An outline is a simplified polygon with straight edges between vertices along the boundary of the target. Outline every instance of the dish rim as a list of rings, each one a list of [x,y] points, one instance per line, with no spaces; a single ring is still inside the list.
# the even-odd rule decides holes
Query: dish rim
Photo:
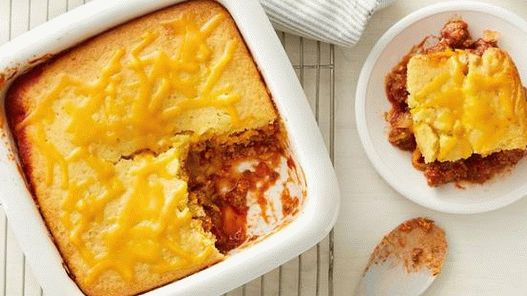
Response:
[[[394,189],[400,194],[415,203],[427,208],[447,213],[458,214],[471,214],[487,212],[507,206],[523,198],[527,194],[522,190],[513,190],[504,198],[460,206],[453,204],[443,204],[433,203],[419,197],[410,189],[399,183],[382,160],[380,155],[373,147],[373,143],[369,133],[366,117],[366,93],[372,72],[380,56],[388,44],[410,25],[423,19],[441,13],[448,12],[471,11],[491,15],[505,20],[514,26],[527,33],[527,21],[505,8],[491,4],[472,1],[447,1],[426,6],[409,14],[390,27],[375,44],[367,58],[360,72],[355,97],[355,111],[357,130],[363,147],[370,161],[380,176]]]
[[[214,265],[181,279],[147,291],[144,295],[159,295],[222,294],[274,268],[306,250],[324,238],[336,222],[340,204],[339,188],[334,170],[321,135],[307,100],[283,47],[258,1],[216,0],[230,13],[259,70],[287,131],[291,152],[302,170],[306,186],[306,199],[295,219],[256,244],[250,246]],[[0,126],[3,133],[0,145],[0,199],[15,235],[37,279],[45,291],[54,295],[82,295],[81,291],[62,265],[63,261],[36,206],[18,167],[18,158],[6,119],[4,105],[5,94],[11,82],[26,69],[33,67],[50,53],[55,54],[118,25],[185,0],[130,0],[125,2],[96,0],[72,10],[0,46],[0,72],[7,76],[4,82],[0,81]],[[18,70],[11,76],[13,69]]]

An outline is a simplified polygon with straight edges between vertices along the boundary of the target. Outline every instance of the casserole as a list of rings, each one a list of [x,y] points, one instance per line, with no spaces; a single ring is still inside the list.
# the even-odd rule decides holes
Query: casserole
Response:
[[[276,233],[261,241],[238,251],[217,265],[179,281],[155,290],[149,293],[207,294],[224,292],[272,268],[311,246],[323,237],[334,223],[338,206],[338,194],[335,177],[312,116],[306,117],[303,113],[310,112],[304,96],[291,68],[287,66],[286,57],[274,33],[261,9],[253,2],[241,4],[227,1],[222,3],[234,18],[273,97],[277,108],[282,117],[290,139],[290,147],[305,175],[307,196],[306,202],[295,220]],[[132,18],[169,5],[178,1],[128,1],[126,8],[116,3],[106,3],[95,1],[30,32],[3,46],[0,50],[0,62],[3,75],[2,97],[15,76],[54,54],[70,47],[85,39]],[[7,142],[3,147],[2,165],[2,194],[7,215],[37,277],[46,291],[54,295],[64,294],[73,295],[80,292],[60,265],[60,258],[46,232],[29,194],[17,170],[16,155],[4,121],[3,125]],[[314,172],[324,174],[312,183]],[[241,263],[243,274],[234,276]],[[303,134],[295,134],[294,129],[302,129]],[[243,23],[248,23],[252,24],[244,28]],[[287,98],[280,102],[278,98]]]

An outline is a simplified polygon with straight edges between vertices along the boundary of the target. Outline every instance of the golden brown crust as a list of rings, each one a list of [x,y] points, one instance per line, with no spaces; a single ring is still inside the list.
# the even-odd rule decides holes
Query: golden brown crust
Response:
[[[50,206],[59,202],[49,194],[44,182],[45,174],[41,172],[44,166],[43,159],[35,154],[35,148],[27,136],[25,128],[15,129],[35,107],[35,94],[43,91],[47,85],[51,85],[55,77],[61,73],[83,73],[83,79],[90,80],[96,78],[100,68],[115,48],[128,45],[149,28],[155,27],[184,11],[201,21],[208,19],[215,13],[228,13],[220,4],[209,0],[197,0],[179,4],[132,21],[86,41],[75,47],[61,53],[19,77],[9,89],[5,103],[8,122],[15,138],[22,166],[31,190],[38,206],[72,277],[84,292],[90,295],[130,295],[149,290],[186,276],[215,263],[222,258],[221,254],[212,255],[204,264],[161,274],[152,274],[145,270],[138,272],[143,275],[137,280],[129,284],[124,284],[117,275],[108,274],[104,279],[93,284],[81,284],[77,278],[79,274],[83,274],[84,265],[79,263],[72,255],[75,251],[72,245],[68,243],[67,235],[61,225],[57,208]],[[245,89],[250,95],[258,96],[259,119],[255,120],[254,127],[271,122],[277,117],[268,93],[232,18],[228,17],[224,21],[221,32],[217,37],[220,40],[239,40],[241,45],[235,56],[235,62],[228,66],[237,75],[228,78],[231,82],[239,79],[249,86]],[[255,111],[249,100],[238,106],[240,112],[250,113]]]
[[[13,128],[27,116],[28,112],[24,99],[24,95],[27,88],[31,87],[39,78],[42,72],[41,67],[39,66],[31,71],[21,76],[13,82],[7,94],[5,101],[5,107],[6,117],[16,142],[18,151],[18,155],[22,164],[24,174],[29,185],[29,189],[34,193],[35,184],[33,183],[34,179],[30,156],[31,150],[31,146],[28,142],[26,131],[25,128],[17,132]]]

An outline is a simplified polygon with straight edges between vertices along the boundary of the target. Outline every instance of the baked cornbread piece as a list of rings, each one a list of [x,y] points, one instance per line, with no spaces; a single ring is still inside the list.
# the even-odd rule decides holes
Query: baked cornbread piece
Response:
[[[265,86],[233,20],[225,9],[213,1],[189,1],[142,17],[97,36],[39,66],[17,79],[9,90],[6,107],[11,129],[16,140],[23,167],[45,221],[72,277],[87,295],[130,295],[149,290],[202,269],[222,259],[223,255],[215,247],[213,234],[204,231],[200,220],[195,218],[200,210],[189,204],[186,172],[182,169],[190,146],[203,140],[267,126],[278,118]]]
[[[506,150],[523,149],[527,146],[527,103],[525,93],[517,70],[512,60],[504,50],[497,48],[488,48],[481,56],[468,51],[458,50],[415,55],[409,60],[408,67],[407,88],[409,93],[408,100],[417,145],[426,163],[437,161],[454,161],[467,158],[473,154],[485,156],[492,153]]]

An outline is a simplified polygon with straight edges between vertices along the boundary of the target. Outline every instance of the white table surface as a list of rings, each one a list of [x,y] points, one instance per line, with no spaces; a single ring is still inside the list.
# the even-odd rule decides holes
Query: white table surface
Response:
[[[444,214],[425,209],[407,200],[393,190],[377,175],[364,153],[357,134],[354,116],[354,98],[356,82],[363,63],[377,39],[394,23],[412,11],[438,1],[430,0],[398,0],[391,6],[374,14],[359,44],[352,49],[329,46],[289,35],[285,36],[285,46],[304,86],[330,150],[332,150],[342,193],[342,208],[334,233],[334,256],[333,284],[329,284],[329,238],[325,239],[320,245],[319,250],[321,255],[318,267],[320,274],[319,295],[331,295],[329,287],[333,286],[334,295],[349,295],[356,285],[372,249],[385,233],[406,219],[418,216],[426,216],[435,220],[448,234],[449,252],[443,272],[425,295],[526,295],[527,289],[527,198],[508,207],[490,213],[464,216]],[[278,269],[228,294],[230,295],[316,295],[317,248],[309,251]],[[0,44],[45,21],[83,3],[81,0],[0,0]],[[17,245],[3,214],[0,210],[0,295],[41,295],[42,293]],[[527,2],[520,0],[489,0],[485,1],[510,9],[527,19]],[[329,109],[332,95],[335,103],[333,117]],[[331,130],[335,138],[331,146]]]

